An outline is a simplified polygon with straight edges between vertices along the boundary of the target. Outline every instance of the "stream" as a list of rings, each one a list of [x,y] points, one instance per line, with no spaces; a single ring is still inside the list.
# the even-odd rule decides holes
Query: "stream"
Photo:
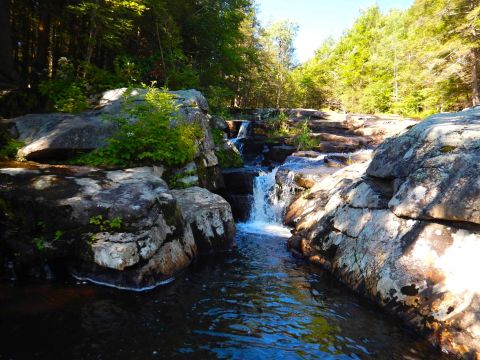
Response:
[[[389,317],[376,307],[361,299],[319,268],[292,257],[286,249],[286,242],[289,232],[279,224],[279,213],[286,194],[275,196],[274,182],[275,174],[262,172],[255,182],[255,198],[250,220],[245,224],[239,224],[235,247],[231,252],[199,260],[171,284],[143,293],[114,290],[69,279],[57,280],[50,283],[0,284],[0,359],[170,359],[442,359],[443,355],[431,349],[427,343],[400,326],[398,321]]]

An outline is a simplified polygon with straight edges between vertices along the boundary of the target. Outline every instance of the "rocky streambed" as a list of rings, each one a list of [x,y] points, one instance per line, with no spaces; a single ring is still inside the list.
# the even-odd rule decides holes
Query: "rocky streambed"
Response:
[[[0,349],[0,357],[24,358],[26,354],[14,339],[34,336],[26,330],[31,326],[37,330],[45,320],[53,327],[68,328],[73,336],[56,334],[68,345],[50,351],[49,338],[41,335],[33,358],[57,357],[80,358],[148,358],[159,356],[230,358],[284,357],[291,358],[443,358],[441,354],[399,327],[398,319],[450,355],[474,358],[478,355],[478,292],[474,275],[479,236],[478,205],[479,110],[434,116],[422,122],[329,114],[304,109],[284,110],[291,123],[306,120],[318,144],[312,151],[299,151],[287,141],[266,141],[264,119],[272,110],[254,111],[252,119],[226,122],[209,115],[206,99],[195,90],[176,92],[179,117],[202,128],[202,141],[198,142],[194,162],[180,169],[161,166],[105,170],[60,164],[75,154],[103,146],[114,129],[101,118],[120,110],[124,88],[104,94],[97,110],[75,115],[46,114],[29,115],[4,122],[10,133],[25,143],[18,153],[29,162],[2,163],[0,168],[1,278],[17,281],[2,287],[5,325],[15,330],[1,334],[11,344]],[[216,154],[237,151],[225,134],[220,143],[211,133],[225,132],[245,155],[246,167],[221,170]],[[359,299],[329,277],[328,272],[361,295],[384,307],[393,318]],[[167,286],[138,296],[88,285],[85,281],[122,289],[151,290],[160,285]],[[172,190],[165,180],[169,176],[186,189]],[[31,278],[50,279],[50,285],[31,285]],[[24,299],[30,288],[34,294],[29,302]],[[77,341],[79,334],[87,335],[86,341]],[[141,90],[134,101],[143,102]],[[40,305],[37,316],[29,311]],[[77,283],[63,275],[74,274]],[[287,242],[294,258],[285,250]]]
[[[480,188],[478,163],[480,158],[480,133],[479,110],[475,108],[458,113],[435,115],[425,120],[402,134],[389,138],[376,149],[372,159],[348,166],[319,181],[298,196],[288,209],[285,222],[295,227],[294,235],[289,241],[289,246],[295,254],[304,257],[330,271],[351,288],[373,300],[409,324],[446,352],[466,358],[478,358],[480,351],[479,313],[479,293],[476,266],[480,241]]]

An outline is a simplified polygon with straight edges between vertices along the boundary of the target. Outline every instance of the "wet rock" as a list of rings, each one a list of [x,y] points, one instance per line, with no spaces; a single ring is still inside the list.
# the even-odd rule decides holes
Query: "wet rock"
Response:
[[[234,218],[238,221],[247,221],[249,216],[251,205],[253,198],[253,192],[255,179],[259,172],[258,168],[240,168],[236,169],[228,169],[223,171],[223,175],[225,180],[225,189],[220,193],[230,204]]]
[[[354,152],[363,148],[363,146],[359,144],[350,144],[342,142],[326,141],[320,141],[314,148],[317,152],[326,153],[349,153]]]
[[[192,229],[195,241],[200,252],[207,253],[230,248],[235,234],[235,223],[233,217],[231,208],[227,201],[218,195],[212,193],[205,189],[197,187],[194,187],[182,190],[173,190],[172,193],[176,199],[184,215],[187,222]]]
[[[315,151],[299,151],[292,154],[290,155],[298,157],[314,158],[317,158],[323,154]]]
[[[253,194],[254,181],[259,172],[259,168],[238,168],[236,169],[229,169],[223,170],[223,174],[225,181],[226,189],[225,193],[230,194],[239,194],[243,195],[248,194]]]
[[[277,185],[278,184],[282,186],[287,185],[292,186],[293,184],[304,189],[309,189],[319,182],[325,177],[331,175],[338,170],[327,166],[323,159],[318,160],[294,157],[293,156],[288,158],[286,162],[278,170],[276,176]]]
[[[244,222],[248,220],[250,215],[251,207],[253,200],[253,195],[249,194],[226,194],[222,196],[228,201],[231,206],[233,215],[235,220],[240,222]]]
[[[197,253],[197,249],[190,226],[185,220],[176,200],[163,180],[154,175],[152,168],[139,168],[116,171],[105,171],[76,167],[40,166],[36,169],[0,168],[0,195],[4,214],[1,220],[4,229],[15,229],[17,236],[5,236],[2,241],[17,254],[17,258],[29,267],[28,259],[43,258],[49,261],[64,259],[74,264],[75,271],[79,276],[112,286],[140,288],[152,286],[171,277],[186,267]]]
[[[295,152],[297,150],[296,147],[287,145],[273,145],[275,146],[270,146],[268,147],[268,151],[264,153],[264,156],[266,160],[271,162],[278,163],[279,164],[284,162],[287,158],[289,156]]]

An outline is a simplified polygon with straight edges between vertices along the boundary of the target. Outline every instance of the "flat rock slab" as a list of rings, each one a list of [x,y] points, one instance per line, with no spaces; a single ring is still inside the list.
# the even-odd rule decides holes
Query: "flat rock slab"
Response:
[[[200,247],[204,252],[215,251],[222,246],[226,248],[233,238],[235,230],[230,208],[226,201],[204,189],[198,188],[177,192],[169,190],[165,182],[155,174],[153,168],[147,167],[113,171],[102,171],[94,168],[11,163],[6,163],[0,170],[0,203],[2,211],[0,221],[4,230],[1,235],[1,245],[16,255],[16,262],[25,267],[32,267],[38,261],[67,261],[77,276],[110,286],[136,289],[149,288],[172,278],[178,272],[186,268],[197,254]],[[195,236],[190,225],[194,226]]]

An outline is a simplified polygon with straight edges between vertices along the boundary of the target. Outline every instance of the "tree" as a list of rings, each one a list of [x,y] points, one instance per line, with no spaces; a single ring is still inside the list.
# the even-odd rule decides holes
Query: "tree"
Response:
[[[267,48],[273,55],[276,59],[275,64],[276,69],[275,73],[276,93],[276,107],[279,108],[287,80],[296,62],[294,56],[295,52],[294,41],[298,31],[298,25],[292,21],[286,20],[281,20],[270,25],[265,31],[267,43]]]
[[[10,0],[0,0],[0,29],[3,29],[0,32],[0,88],[10,88],[18,85],[19,80],[14,65],[12,48],[11,43],[10,3]]]

